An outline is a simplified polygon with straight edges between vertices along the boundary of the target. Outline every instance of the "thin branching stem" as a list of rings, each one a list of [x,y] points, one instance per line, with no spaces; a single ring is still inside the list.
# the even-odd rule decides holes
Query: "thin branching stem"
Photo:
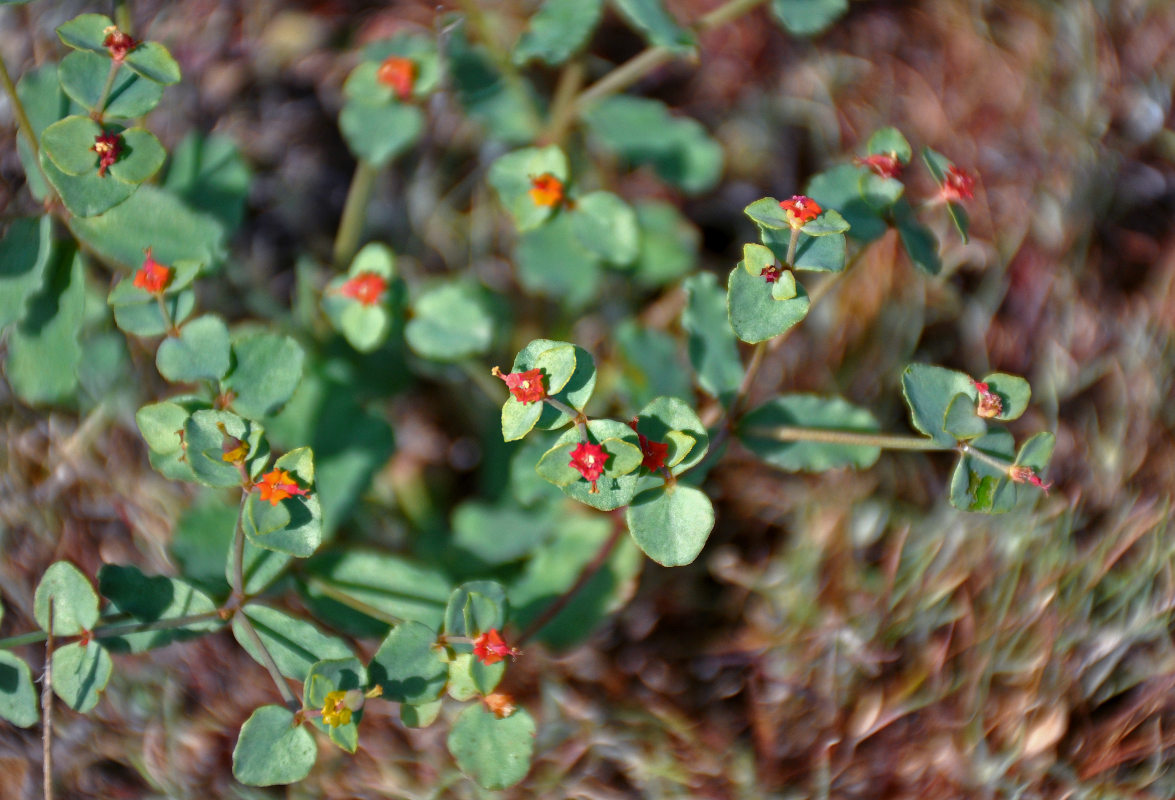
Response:
[[[391,614],[362,601],[316,578],[308,578],[306,586],[344,605],[365,615],[394,626],[398,625],[404,622],[403,618]]]
[[[768,428],[750,428],[746,432],[762,438],[768,438],[783,442],[811,442],[851,446],[874,447],[890,450],[925,451],[946,451],[955,449],[954,445],[943,445],[928,437],[865,432],[831,429],[810,428],[798,426],[777,426]]]
[[[94,119],[100,123],[102,122],[111,91],[112,91],[115,79],[122,65],[120,60],[112,59],[110,68],[99,100],[93,112]]]
[[[542,143],[560,145],[574,121],[578,94],[586,77],[586,69],[582,59],[575,59],[566,64],[561,71],[555,91],[548,123],[538,140]]]
[[[20,130],[30,147],[34,160],[37,160],[39,145],[32,125],[2,58],[0,58],[0,81],[3,85],[4,90],[8,97]]]
[[[43,747],[43,795],[46,800],[52,800],[52,713],[53,709],[52,664],[54,649],[53,627],[54,623],[54,598],[50,597],[48,603],[48,630],[46,638],[44,675],[42,685],[41,700],[43,723],[42,743]]]
[[[336,269],[345,269],[350,262],[358,248],[366,218],[366,211],[372,195],[379,169],[367,161],[360,159],[353,174],[333,247],[333,264]]]

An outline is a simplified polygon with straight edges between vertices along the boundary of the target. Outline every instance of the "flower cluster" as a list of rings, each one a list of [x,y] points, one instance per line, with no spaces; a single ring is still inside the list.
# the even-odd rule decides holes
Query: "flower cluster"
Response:
[[[557,177],[549,173],[545,173],[537,177],[530,178],[532,188],[528,192],[534,204],[543,207],[557,207],[564,199],[564,185]]]
[[[99,155],[99,165],[98,176],[104,177],[107,169],[117,161],[121,153],[122,143],[119,135],[111,132],[105,132],[95,137],[95,143],[90,149]]]
[[[388,281],[382,276],[373,272],[363,272],[349,279],[339,287],[339,292],[345,296],[355,300],[366,306],[376,305],[380,300],[388,287]]]
[[[261,480],[256,484],[260,494],[261,500],[270,502],[275,507],[281,501],[293,496],[309,496],[309,491],[298,486],[294,478],[285,470],[275,468],[262,476]]]
[[[763,277],[768,284],[772,284],[778,281],[783,273],[777,265],[770,265],[763,268],[760,273],[760,276]]]
[[[146,249],[144,263],[135,274],[133,281],[133,286],[155,294],[162,293],[172,278],[172,269],[159,263],[153,259],[151,247]]]
[[[492,629],[477,637],[474,641],[474,656],[485,665],[492,665],[498,663],[508,656],[513,659],[522,654],[519,649],[508,645],[502,638],[497,629]]]
[[[393,90],[400,101],[406,101],[411,98],[417,76],[417,64],[410,59],[393,55],[385,59],[378,68],[376,75],[378,81],[388,86]]]
[[[795,231],[801,228],[806,224],[814,220],[822,213],[823,209],[812,198],[801,195],[796,195],[788,200],[780,201],[781,208],[786,212],[789,224]]]
[[[498,367],[494,367],[492,371],[493,375],[503,380],[516,400],[523,404],[541,401],[547,397],[546,389],[543,384],[543,376],[541,370],[537,368],[517,373],[502,373]]]
[[[581,441],[570,453],[571,458],[569,465],[581,474],[591,484],[590,493],[594,494],[598,493],[597,481],[603,475],[605,462],[609,456],[603,449],[601,445]]]

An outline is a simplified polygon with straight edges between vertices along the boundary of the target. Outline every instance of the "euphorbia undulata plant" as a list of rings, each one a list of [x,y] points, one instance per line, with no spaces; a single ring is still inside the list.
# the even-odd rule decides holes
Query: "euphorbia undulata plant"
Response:
[[[58,700],[83,713],[95,709],[112,671],[112,652],[145,650],[202,634],[231,635],[273,681],[273,703],[240,711],[233,774],[249,785],[289,784],[311,772],[322,737],[350,753],[359,748],[362,717],[377,703],[393,703],[404,726],[449,725],[447,744],[461,770],[488,790],[510,786],[526,777],[534,750],[535,721],[506,678],[508,664],[536,656],[532,638],[558,647],[586,638],[605,613],[561,614],[595,569],[613,572],[616,599],[635,581],[639,551],[666,568],[691,564],[703,550],[716,521],[706,479],[733,440],[775,469],[812,472],[872,466],[885,450],[943,451],[956,459],[947,494],[959,510],[993,513],[1031,506],[1045,481],[1053,436],[1040,432],[1018,445],[1000,424],[1023,415],[1031,394],[1024,379],[999,372],[977,376],[916,362],[899,377],[914,433],[883,433],[871,412],[837,397],[783,391],[748,409],[759,367],[823,294],[800,283],[822,271],[823,289],[858,262],[869,242],[860,228],[895,229],[913,267],[930,275],[941,269],[933,215],[948,215],[965,240],[978,177],[927,147],[921,153],[936,194],[905,197],[913,148],[897,129],[886,128],[803,186],[783,186],[744,209],[756,232],[722,285],[697,265],[691,225],[672,202],[626,200],[593,163],[604,156],[625,170],[649,169],[671,197],[708,191],[721,176],[722,150],[704,128],[653,99],[617,93],[638,67],[622,66],[583,87],[580,58],[599,16],[558,14],[559,0],[545,0],[510,54],[469,15],[445,16],[443,53],[432,33],[403,33],[366,45],[342,86],[339,125],[357,164],[329,266],[309,255],[298,266],[298,313],[232,324],[213,310],[197,311],[195,284],[224,280],[227,238],[240,220],[250,173],[230,141],[193,134],[168,155],[142,121],[181,72],[163,43],[138,40],[102,14],[84,14],[60,26],[61,60],[28,71],[11,90],[29,192],[46,213],[7,224],[5,257],[27,261],[0,278],[0,292],[53,292],[54,313],[24,327],[20,302],[0,322],[9,327],[6,373],[15,394],[32,405],[75,398],[82,353],[95,332],[113,327],[149,351],[170,389],[140,407],[135,418],[152,466],[166,478],[205,486],[212,499],[199,518],[217,523],[225,567],[211,575],[183,563],[177,577],[146,576],[133,565],[105,565],[94,578],[61,560],[46,571],[36,592],[37,633],[4,641],[0,654],[16,678],[0,686],[0,716],[25,727],[39,721],[28,664],[8,650],[48,639]],[[442,564],[421,563],[407,554],[359,552],[331,542],[391,453],[396,424],[365,406],[364,368],[391,362],[406,365],[407,381],[462,373],[500,405],[501,438],[510,446],[508,496],[466,501],[453,512],[454,538],[487,572],[454,586]],[[443,74],[495,157],[478,172],[495,197],[517,292],[491,291],[466,269],[426,282],[365,226],[365,211],[381,172],[407,151],[447,144],[429,124]],[[648,288],[679,284],[686,295],[678,339],[658,333],[690,357],[687,388],[675,394],[648,393],[638,381],[597,390],[596,358],[579,342],[518,336],[499,309],[519,293],[575,313],[600,302],[609,274]],[[628,18],[660,54],[668,28],[684,53],[696,47],[696,34],[753,10],[757,3],[732,0],[687,28],[677,26],[657,2],[624,5]],[[572,77],[546,111],[533,103],[536,65],[566,66]],[[563,523],[548,537],[500,532],[494,513],[530,520],[554,513]],[[597,542],[598,554],[568,565],[553,555],[571,529]],[[500,77],[504,100],[489,104],[462,81],[477,70]],[[86,282],[112,284],[101,322],[82,313]],[[278,578],[290,573],[308,615],[280,609]],[[774,13],[788,31],[799,24],[783,4]],[[224,190],[214,205],[201,199],[208,184]],[[362,651],[347,636],[376,639]]]

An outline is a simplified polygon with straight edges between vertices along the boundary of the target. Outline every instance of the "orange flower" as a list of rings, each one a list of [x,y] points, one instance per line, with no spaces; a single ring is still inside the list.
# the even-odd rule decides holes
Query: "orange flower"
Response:
[[[507,656],[514,658],[521,655],[521,651],[506,644],[497,629],[492,629],[478,637],[474,640],[474,656],[485,665],[492,665],[501,661]]]
[[[416,63],[410,59],[393,55],[383,61],[377,71],[377,80],[393,89],[400,101],[406,101],[411,98],[418,72]]]
[[[547,207],[553,207],[559,205],[564,199],[564,185],[557,177],[550,173],[545,173],[537,177],[530,177],[532,187],[529,191],[529,195],[536,206]]]
[[[518,373],[503,373],[495,366],[492,371],[493,375],[503,380],[514,397],[522,404],[541,401],[548,396],[543,383],[543,377],[540,369],[533,369]]]
[[[940,194],[941,198],[948,202],[960,202],[974,199],[974,192],[975,176],[953,165],[948,168]]]
[[[511,696],[504,693],[492,693],[482,698],[487,709],[493,713],[499,719],[507,717],[513,714],[516,709],[516,706]]]
[[[823,210],[814,200],[806,196],[797,195],[788,200],[780,202],[780,206],[786,211],[789,223],[793,229],[798,229],[819,216]]]
[[[340,293],[358,301],[362,304],[369,306],[377,304],[388,286],[387,280],[381,275],[371,272],[363,272],[347,280],[339,289]]]
[[[99,155],[99,165],[98,176],[104,177],[107,169],[117,161],[121,153],[122,146],[119,134],[103,132],[95,137],[95,144],[89,149]]]
[[[605,462],[609,456],[603,449],[601,445],[582,442],[570,452],[571,458],[569,465],[576,470],[587,480],[591,483],[590,493],[598,493],[597,482],[603,474]]]
[[[133,286],[155,294],[162,293],[172,278],[172,269],[160,264],[154,260],[151,254],[151,248],[147,248],[144,261],[141,267],[136,273],[133,280]]]
[[[260,481],[256,484],[260,494],[261,500],[270,502],[275,507],[281,501],[293,496],[308,496],[309,491],[298,486],[294,479],[286,470],[275,469],[263,475]]]

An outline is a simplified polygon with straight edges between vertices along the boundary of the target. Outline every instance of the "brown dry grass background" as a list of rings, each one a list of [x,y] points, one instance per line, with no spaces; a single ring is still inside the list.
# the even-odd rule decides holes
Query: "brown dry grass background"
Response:
[[[943,501],[950,463],[938,455],[886,454],[873,470],[806,477],[775,473],[734,450],[708,482],[720,524],[697,564],[673,572],[647,565],[634,599],[586,645],[557,657],[535,648],[510,671],[510,688],[540,721],[535,769],[508,797],[913,798],[1163,798],[1175,795],[1170,753],[1175,745],[1175,542],[1170,533],[1175,305],[1175,134],[1170,110],[1175,69],[1175,3],[1134,0],[932,0],[862,3],[815,43],[790,40],[760,12],[705,37],[700,62],[665,66],[636,88],[698,118],[724,143],[729,166],[718,189],[684,207],[704,233],[704,266],[725,272],[750,234],[741,207],[762,194],[784,195],[887,123],[980,173],[972,244],[961,246],[939,219],[946,273],[934,281],[915,274],[886,236],[765,365],[755,396],[786,389],[837,391],[875,411],[887,429],[906,430],[897,376],[915,358],[980,373],[989,368],[1026,375],[1034,387],[1033,405],[1014,431],[1056,430],[1055,489],[1033,516],[983,517],[955,513]],[[135,19],[176,52],[186,76],[151,122],[168,144],[194,126],[233,134],[257,172],[248,221],[232,247],[235,286],[285,299],[295,254],[328,249],[352,164],[332,121],[354,46],[407,24],[434,27],[434,3],[138,2]],[[324,746],[310,779],[286,791],[248,790],[232,782],[229,759],[239,723],[274,694],[263,672],[223,634],[138,657],[120,656],[108,694],[88,718],[59,709],[55,753],[63,798],[483,797],[457,773],[444,749],[445,724],[409,732],[388,714],[369,714],[356,758]],[[129,417],[24,408],[7,394],[1,409],[0,532],[4,635],[31,630],[31,592],[47,564],[68,557],[92,576],[103,562],[136,563],[149,572],[172,572],[166,545],[186,491],[153,473]],[[436,415],[434,387],[397,400],[401,447],[372,494],[391,497],[396,471],[434,470],[454,435]],[[46,1],[3,12],[1,50],[14,71],[58,52],[51,28],[93,4]],[[0,798],[39,796],[40,733],[0,725]],[[396,229],[394,197],[420,179],[418,170],[392,170],[373,208],[373,228]],[[637,53],[640,42],[610,15],[591,48],[613,62]],[[23,207],[11,124],[0,152],[9,214]],[[606,354],[608,324],[589,312],[575,328],[584,347]],[[456,153],[477,146],[447,107],[434,126]],[[497,1],[505,36],[526,17],[523,0]],[[715,6],[714,0],[670,0],[683,20]],[[623,194],[657,192],[641,174],[617,178]],[[673,292],[645,315],[672,328]],[[453,218],[451,236],[469,236],[467,220]]]

